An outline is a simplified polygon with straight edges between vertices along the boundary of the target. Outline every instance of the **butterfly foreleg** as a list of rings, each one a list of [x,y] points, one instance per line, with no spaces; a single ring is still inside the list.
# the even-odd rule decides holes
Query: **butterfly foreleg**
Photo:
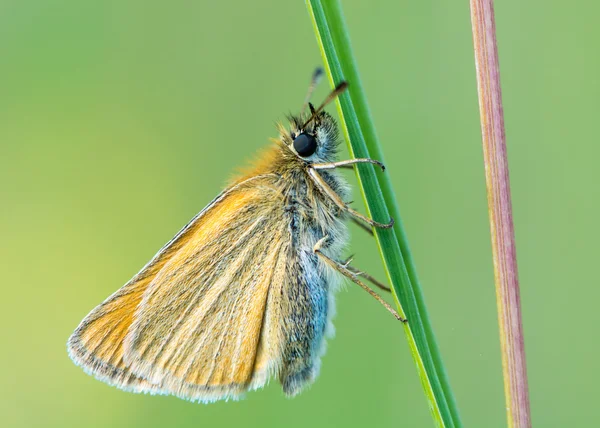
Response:
[[[341,263],[327,256],[321,251],[324,244],[330,237],[326,235],[317,242],[313,248],[314,253],[329,266],[334,269],[353,282],[358,285],[366,291],[381,304],[397,319],[403,322],[407,321],[406,319],[399,315],[397,311],[392,308],[385,300],[369,287],[357,277],[365,275],[353,268],[349,268],[349,260],[345,263]]]
[[[345,160],[341,161],[324,163],[316,163],[311,165],[311,167],[317,170],[326,169],[332,169],[340,167],[346,168],[347,167],[353,167],[353,165],[360,163],[368,163],[376,165],[380,167],[382,171],[385,171],[385,167],[383,163],[379,161],[368,158],[357,158],[355,159]]]

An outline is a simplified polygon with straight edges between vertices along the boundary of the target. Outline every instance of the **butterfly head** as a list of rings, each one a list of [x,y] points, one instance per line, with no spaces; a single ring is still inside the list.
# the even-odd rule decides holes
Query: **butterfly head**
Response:
[[[281,140],[292,153],[298,158],[309,163],[330,162],[334,160],[339,142],[337,124],[331,115],[324,111],[325,106],[334,100],[344,92],[348,86],[346,82],[339,83],[336,87],[316,109],[308,100],[317,82],[323,73],[322,69],[317,69],[314,74],[303,110],[304,112],[308,106],[309,112],[296,116],[288,117],[290,124],[289,129],[280,128]]]
[[[305,161],[310,163],[331,162],[335,157],[339,143],[337,125],[335,119],[328,113],[323,111],[318,113],[313,117],[309,116],[289,117],[290,124],[289,128],[281,137],[288,147],[296,156]]]

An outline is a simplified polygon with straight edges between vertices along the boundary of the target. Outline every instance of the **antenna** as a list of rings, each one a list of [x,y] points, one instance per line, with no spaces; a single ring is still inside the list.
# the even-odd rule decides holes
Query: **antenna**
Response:
[[[321,67],[317,67],[314,71],[312,75],[311,81],[302,107],[301,112],[305,110],[315,89],[321,80],[323,76],[324,72]]]
[[[318,114],[323,110],[325,106],[334,100],[345,91],[348,87],[348,82],[343,81],[338,84],[334,90],[330,93],[319,107],[315,109],[311,105],[311,111],[312,113],[309,119],[302,125],[301,129],[304,129],[308,123],[315,119]]]

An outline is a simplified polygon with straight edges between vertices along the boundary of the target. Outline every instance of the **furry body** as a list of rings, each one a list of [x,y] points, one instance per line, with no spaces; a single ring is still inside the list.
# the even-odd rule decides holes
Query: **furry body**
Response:
[[[300,129],[305,118],[290,118],[290,131],[281,128],[277,145],[266,151],[255,165],[213,201],[186,226],[129,282],[90,313],[69,339],[68,348],[71,358],[98,379],[128,391],[175,395],[185,399],[205,402],[238,397],[246,391],[261,387],[272,377],[277,377],[287,395],[294,395],[314,381],[318,373],[327,335],[333,332],[331,318],[334,312],[333,294],[340,280],[339,276],[312,251],[324,235],[329,237],[323,251],[330,259],[339,260],[348,239],[344,213],[308,176],[307,165],[335,160],[337,141],[336,124],[328,114],[322,112],[307,129]],[[303,159],[290,148],[296,134],[309,131],[318,144],[315,153]],[[348,188],[335,170],[318,172],[330,188],[343,199],[347,198]]]

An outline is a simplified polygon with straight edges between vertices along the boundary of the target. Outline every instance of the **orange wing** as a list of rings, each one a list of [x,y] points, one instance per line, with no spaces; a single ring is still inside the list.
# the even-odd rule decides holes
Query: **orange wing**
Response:
[[[129,282],[88,315],[69,339],[68,347],[71,358],[88,372],[107,383],[133,392],[168,393],[192,400],[210,401],[222,398],[235,397],[248,388],[261,386],[278,364],[278,338],[276,326],[270,322],[263,328],[268,296],[273,283],[279,288],[284,280],[286,247],[286,225],[280,221],[282,206],[274,189],[273,175],[250,178],[225,191],[197,216],[172,240]]]

